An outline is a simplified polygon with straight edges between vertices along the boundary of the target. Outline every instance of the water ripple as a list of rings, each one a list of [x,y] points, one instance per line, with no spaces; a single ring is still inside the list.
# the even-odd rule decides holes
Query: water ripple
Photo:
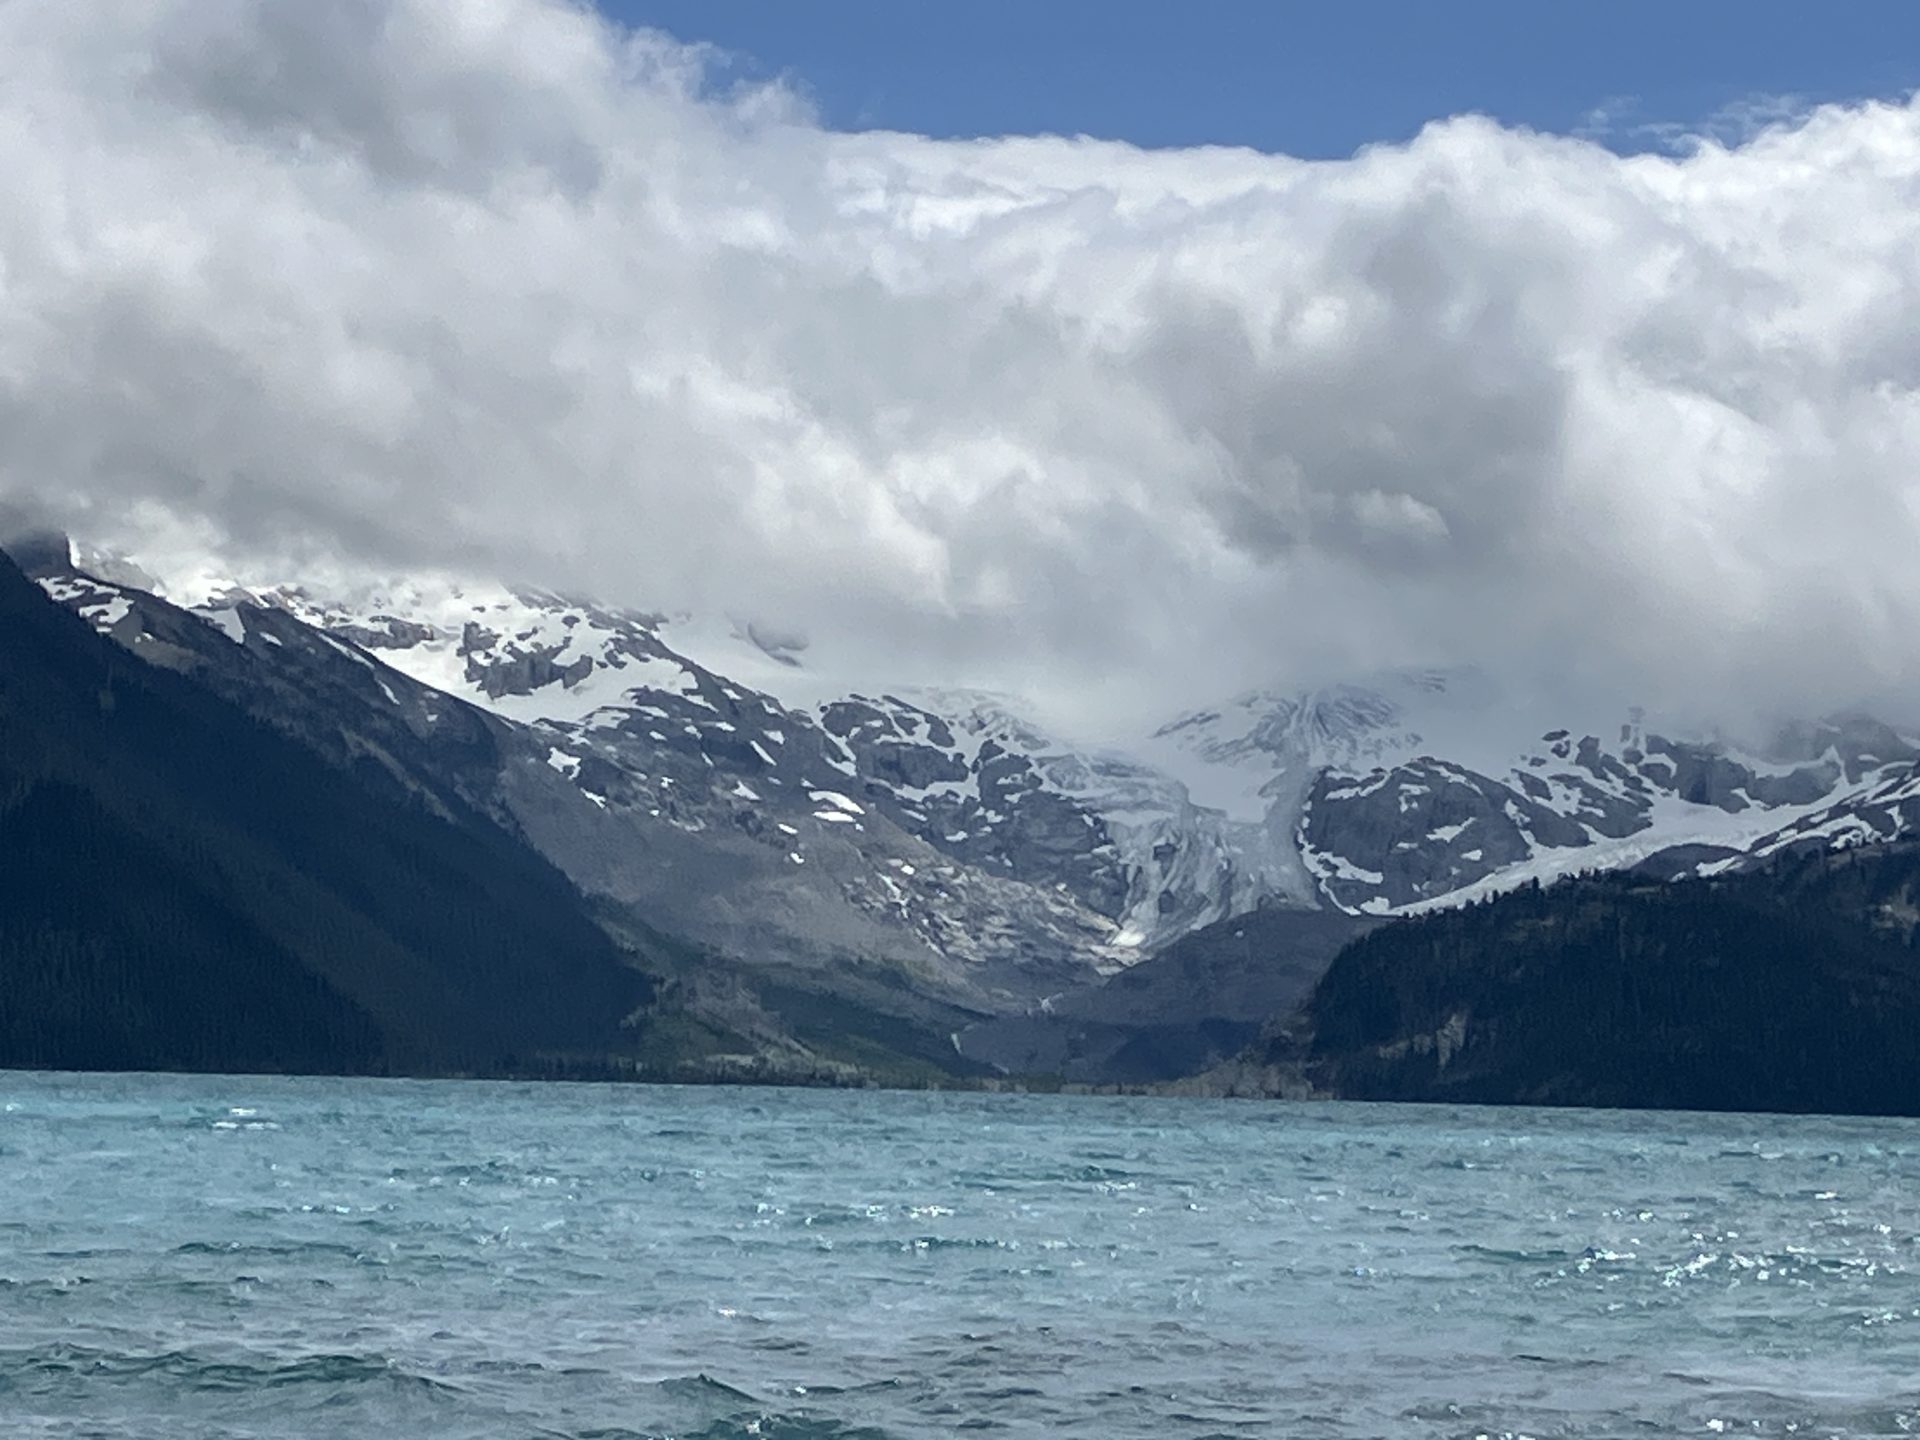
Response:
[[[974,1432],[1015,1437],[1795,1435],[1901,1435],[1920,1427],[1920,1304],[1911,1281],[1920,1238],[1920,1127],[1908,1122],[990,1096],[14,1074],[0,1081],[0,1429],[8,1435],[277,1440],[376,1435],[912,1440]]]

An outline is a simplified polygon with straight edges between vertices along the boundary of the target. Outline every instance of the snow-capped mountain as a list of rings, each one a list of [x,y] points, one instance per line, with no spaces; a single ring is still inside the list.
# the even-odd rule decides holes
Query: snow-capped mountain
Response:
[[[1920,766],[1895,767],[1889,771],[1875,770],[1875,784],[1849,793],[1841,800],[1813,808],[1749,845],[1745,851],[1698,866],[1702,873],[1714,873],[1754,863],[1803,846],[1836,851],[1920,835]]]
[[[1288,834],[1316,899],[1353,914],[1384,915],[1466,901],[1535,879],[1639,864],[1664,853],[1696,852],[1688,870],[1788,843],[1780,835],[1825,825],[1833,836],[1854,832],[1845,818],[1883,787],[1898,789],[1920,759],[1920,741],[1866,717],[1852,717],[1790,727],[1757,755],[1717,739],[1679,740],[1657,734],[1635,710],[1615,725],[1536,729],[1540,717],[1511,709],[1484,676],[1421,672],[1294,695],[1259,691],[1164,726],[1153,741],[1182,751],[1178,771],[1194,791],[1239,814],[1261,809],[1269,832]],[[1881,806],[1877,838],[1900,834],[1894,813]]]
[[[1671,741],[1629,720],[1612,741],[1551,730],[1504,772],[1486,774],[1428,755],[1356,778],[1324,771],[1306,802],[1299,832],[1302,853],[1328,899],[1353,913],[1384,914],[1471,899],[1534,879],[1640,864],[1663,852],[1698,850],[1703,855],[1748,851],[1811,814],[1855,804],[1891,778],[1911,773],[1920,745],[1876,722],[1859,719],[1804,729],[1798,737],[1814,745],[1771,747],[1766,756],[1746,755],[1719,743]]]
[[[1045,732],[1014,699],[968,691],[844,688],[810,666],[799,641],[752,624],[708,624],[542,592],[420,576],[386,584],[210,583],[200,576],[160,577],[91,556],[85,565],[43,572],[42,586],[139,654],[180,642],[139,621],[143,581],[187,604],[209,635],[271,661],[270,650],[316,646],[364,680],[366,702],[404,713],[420,747],[458,730],[457,707],[490,717],[503,755],[494,773],[462,772],[461,780],[584,888],[720,947],[873,958],[1000,1003],[1024,1003],[1094,972],[1115,970],[1199,927],[1267,904],[1378,916],[1465,900],[1535,878],[1665,859],[1673,873],[1732,864],[1791,845],[1892,837],[1916,822],[1916,740],[1865,718],[1800,726],[1758,755],[1715,741],[1665,739],[1635,714],[1608,726],[1557,728],[1511,708],[1484,676],[1425,672],[1306,691],[1269,688],[1182,715],[1124,748],[1084,746]]]
[[[1094,973],[1116,925],[1078,901],[1061,882],[1020,881],[1004,865],[960,864],[894,822],[859,783],[849,748],[816,717],[722,678],[659,644],[656,619],[535,596],[465,589],[380,595],[368,606],[321,602],[303,591],[216,586],[185,611],[136,588],[65,567],[39,566],[41,586],[139,656],[187,672],[346,764],[379,766],[424,799],[448,791],[512,827],[584,889],[645,924],[737,955],[801,966],[870,965],[975,1008],[1018,1004]]]
[[[1024,719],[1008,698],[955,690],[836,695],[746,625],[707,629],[656,614],[616,610],[540,592],[415,582],[323,597],[301,586],[205,586],[193,611],[226,633],[241,634],[247,613],[279,614],[542,737],[549,765],[603,812],[696,836],[755,839],[796,871],[854,850],[864,858],[857,877],[837,875],[836,888],[947,958],[1060,953],[1076,964],[1113,969],[1165,939],[1280,893],[1310,900],[1303,884],[1287,886],[1264,829],[1192,803],[1180,782],[1131,757],[1067,745]],[[783,699],[728,678],[669,645],[670,640],[781,687]],[[64,599],[97,581],[47,581]]]

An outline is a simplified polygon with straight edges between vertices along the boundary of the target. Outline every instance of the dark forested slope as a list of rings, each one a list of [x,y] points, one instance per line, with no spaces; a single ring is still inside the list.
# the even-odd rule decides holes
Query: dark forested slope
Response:
[[[183,677],[142,664],[52,602],[0,555],[0,1064],[121,1068],[504,1071],[612,1056],[632,1046],[621,1024],[652,988],[588,916],[569,882],[503,830],[476,814],[436,813],[370,787]]]
[[[1792,857],[1764,871],[1715,880],[1666,882],[1623,876],[1579,880],[1389,925],[1353,943],[1337,958],[1304,1009],[1266,1044],[1262,1060],[1304,1074],[1318,1089],[1344,1097],[1615,1106],[1920,1114],[1920,964],[1914,948],[1920,845],[1904,844]]]

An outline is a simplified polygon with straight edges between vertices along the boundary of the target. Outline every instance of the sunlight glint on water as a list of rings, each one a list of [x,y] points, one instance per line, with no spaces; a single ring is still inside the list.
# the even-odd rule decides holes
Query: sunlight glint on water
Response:
[[[1895,1435],[1920,1427],[1920,1287],[1915,1284],[1920,1126],[1906,1122],[956,1095],[0,1074],[0,1427],[9,1435],[289,1437],[404,1436],[1044,1436]]]

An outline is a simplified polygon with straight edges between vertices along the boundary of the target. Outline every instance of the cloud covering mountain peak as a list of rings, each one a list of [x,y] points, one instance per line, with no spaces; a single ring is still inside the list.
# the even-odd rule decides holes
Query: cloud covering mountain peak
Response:
[[[745,613],[861,651],[877,674],[1030,691],[1062,711],[1164,716],[1168,697],[1412,665],[1484,665],[1538,687],[1603,686],[1674,708],[1802,711],[1916,689],[1906,646],[1920,612],[1920,108],[1830,106],[1731,146],[1636,158],[1463,116],[1338,163],[1046,136],[964,142],[826,131],[781,87],[730,87],[725,59],[552,0],[351,0],[327,7],[164,0],[0,10],[0,273],[0,496],[134,554],[172,546],[242,562],[468,569],[629,603]]]

